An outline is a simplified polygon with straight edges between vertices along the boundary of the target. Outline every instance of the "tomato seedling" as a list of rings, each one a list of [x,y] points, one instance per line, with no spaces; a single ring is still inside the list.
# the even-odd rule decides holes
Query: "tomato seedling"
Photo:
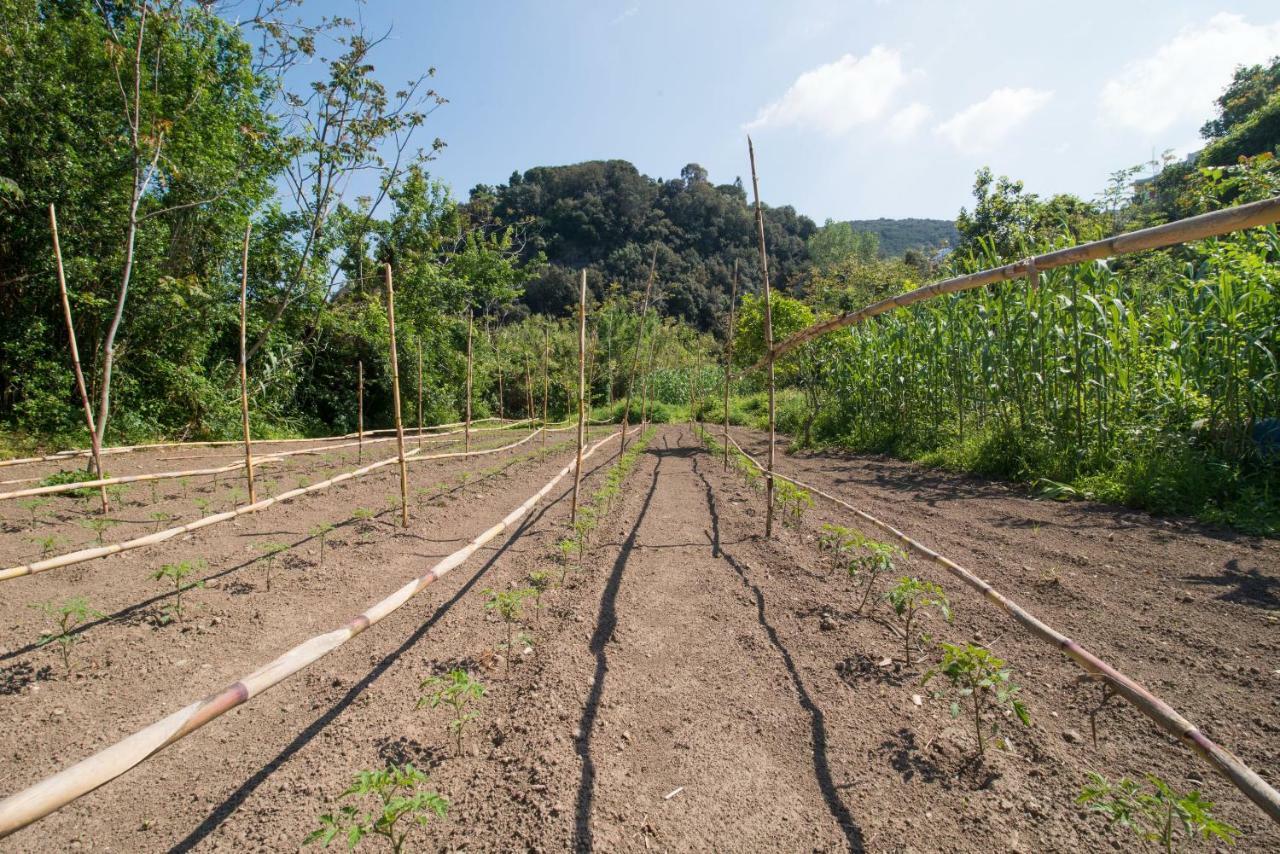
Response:
[[[184,579],[194,572],[205,567],[204,561],[186,561],[164,565],[152,573],[151,578],[155,580],[163,580],[172,585],[174,598],[173,603],[163,609],[160,624],[164,625],[172,621],[181,621],[183,613],[182,602],[182,594],[187,590],[205,587],[203,579],[184,585]]]
[[[979,758],[985,754],[986,720],[990,712],[1008,708],[1025,727],[1031,725],[1027,708],[1018,698],[1019,687],[1011,681],[1011,673],[1005,666],[1005,662],[985,648],[973,644],[957,645],[943,642],[941,646],[943,651],[942,661],[923,676],[921,684],[926,684],[935,676],[942,676],[948,681],[957,699],[950,704],[952,718],[959,717],[961,700],[971,703]],[[988,725],[993,736],[999,732],[999,716]]]
[[[432,816],[444,818],[449,803],[439,794],[421,789],[429,779],[427,774],[408,763],[403,765],[389,764],[385,770],[359,772],[354,781],[339,798],[373,796],[379,808],[372,812],[364,812],[352,805],[346,805],[336,812],[319,816],[320,827],[306,836],[303,845],[319,842],[326,847],[338,837],[342,837],[349,849],[354,849],[369,835],[385,839],[395,854],[404,853],[406,841],[414,828],[427,826]],[[407,817],[409,824],[400,823]]]
[[[908,667],[912,666],[913,627],[914,619],[919,612],[931,608],[936,609],[947,622],[951,622],[952,616],[948,599],[940,586],[913,577],[905,576],[900,579],[899,583],[888,591],[885,596],[896,614],[904,624],[904,654],[905,662]]]
[[[505,591],[495,591],[489,588],[482,592],[488,597],[484,607],[495,612],[506,626],[506,673],[509,679],[511,662],[514,652],[513,635],[515,626],[522,614],[522,604],[525,599],[535,595],[535,591],[528,588],[519,588]]]
[[[51,602],[35,604],[31,606],[41,611],[56,624],[56,630],[45,630],[35,644],[38,648],[53,643],[57,643],[66,675],[70,676],[72,671],[71,654],[75,646],[81,642],[81,638],[75,632],[75,628],[91,619],[103,619],[105,615],[91,607],[87,599],[81,595],[69,599],[59,605],[55,605]]]
[[[266,591],[271,591],[272,574],[277,556],[288,551],[291,547],[287,544],[278,542],[269,542],[258,545],[258,549],[263,552],[266,560],[265,571]]]
[[[447,677],[433,676],[420,683],[420,690],[432,692],[418,699],[417,708],[428,706],[435,708],[441,705],[447,705],[452,709],[454,717],[448,722],[448,729],[455,739],[456,755],[461,756],[463,751],[464,727],[478,717],[478,712],[467,708],[473,702],[485,696],[486,690],[481,682],[471,677],[465,669],[457,668],[450,670]]]
[[[1127,827],[1144,840],[1157,843],[1165,852],[1173,852],[1175,839],[1178,834],[1189,840],[1200,838],[1232,844],[1241,833],[1236,828],[1216,819],[1212,811],[1213,803],[1194,790],[1184,795],[1177,792],[1158,776],[1146,774],[1147,786],[1123,777],[1114,784],[1097,772],[1088,772],[1089,781],[1081,791],[1075,802],[1107,816],[1111,824]]]

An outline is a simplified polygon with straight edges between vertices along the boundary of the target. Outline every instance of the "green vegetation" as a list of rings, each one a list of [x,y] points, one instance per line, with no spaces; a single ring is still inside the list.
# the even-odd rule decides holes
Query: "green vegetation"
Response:
[[[98,546],[104,545],[104,536],[105,532],[116,525],[120,524],[119,520],[111,519],[103,517],[93,517],[79,520],[78,524],[94,532]]]
[[[41,633],[36,645],[42,647],[50,643],[56,643],[64,665],[64,671],[68,677],[72,673],[71,654],[74,648],[82,640],[75,631],[78,626],[91,619],[104,619],[105,615],[91,607],[86,597],[76,596],[56,606],[51,601],[30,606],[41,611],[56,624],[56,630],[47,630]]]
[[[895,561],[906,558],[906,553],[899,548],[890,544],[870,540],[859,535],[854,544],[854,549],[846,565],[846,570],[851,579],[855,579],[860,575],[865,577],[863,596],[857,608],[857,613],[861,614],[866,604],[874,592],[877,581],[881,576],[892,573],[895,569]]]
[[[976,739],[979,757],[985,753],[987,731],[994,735],[999,732],[999,715],[988,722],[989,712],[1009,709],[1024,726],[1030,726],[1030,718],[1026,707],[1017,697],[1020,688],[1011,681],[1011,673],[1005,666],[1005,662],[985,648],[970,643],[962,646],[943,642],[941,646],[943,653],[942,661],[924,674],[920,684],[926,684],[935,676],[941,676],[947,680],[957,699],[951,703],[952,718],[960,715],[960,702],[966,700],[972,708]]]
[[[1099,773],[1089,772],[1089,780],[1077,798],[1077,802],[1107,816],[1111,823],[1128,828],[1143,840],[1157,843],[1161,849],[1172,854],[1179,836],[1191,843],[1199,837],[1207,842],[1223,842],[1231,845],[1239,834],[1237,829],[1216,819],[1212,812],[1213,805],[1196,790],[1181,795],[1158,776],[1146,774],[1146,785],[1125,778],[1113,783]]]
[[[898,583],[886,593],[885,597],[903,625],[904,659],[907,666],[912,666],[912,651],[915,639],[913,628],[914,621],[919,612],[929,609],[937,610],[947,622],[951,622],[952,616],[948,599],[940,586],[913,577],[903,576]]]
[[[342,838],[349,849],[354,849],[368,836],[383,838],[390,846],[393,854],[400,854],[407,850],[406,843],[415,828],[427,827],[432,816],[444,818],[449,803],[439,794],[422,789],[430,777],[409,763],[402,765],[390,764],[383,770],[359,772],[354,781],[341,795],[339,799],[372,797],[378,806],[374,812],[364,812],[353,805],[345,805],[338,811],[319,816],[320,827],[306,836],[303,845],[319,842],[326,847],[337,838]]]
[[[278,555],[288,552],[291,546],[285,543],[277,542],[267,542],[258,545],[257,548],[264,554],[265,560],[265,586],[268,593],[271,589],[273,568]]]
[[[453,710],[453,717],[448,723],[448,729],[455,739],[456,755],[461,756],[463,751],[463,731],[465,726],[478,717],[478,712],[468,709],[469,705],[485,696],[486,690],[481,682],[471,677],[466,670],[459,668],[451,669],[446,677],[434,676],[423,681],[420,685],[420,690],[430,692],[417,700],[417,709],[426,706],[435,708],[441,705],[448,705]]]
[[[19,506],[30,513],[30,523],[29,530],[34,532],[37,524],[39,512],[52,503],[52,499],[38,497],[19,501]]]
[[[320,523],[311,529],[311,534],[319,539],[319,567],[323,569],[324,561],[324,557],[327,535],[333,531],[335,526],[330,523]]]
[[[41,547],[41,559],[45,558],[62,542],[62,538],[56,535],[50,535],[46,536],[34,536],[29,539]]]
[[[166,564],[151,574],[152,579],[165,581],[173,587],[173,602],[162,610],[161,626],[171,621],[181,621],[183,616],[182,594],[188,590],[205,587],[204,580],[183,584],[186,577],[206,567],[205,561],[199,560]]]
[[[518,588],[502,591],[496,591],[489,589],[482,591],[486,597],[485,608],[497,614],[505,626],[506,634],[506,642],[504,648],[506,661],[505,668],[508,679],[510,675],[511,660],[514,655],[514,629],[522,615],[522,606],[525,599],[536,596],[536,591],[529,588]]]

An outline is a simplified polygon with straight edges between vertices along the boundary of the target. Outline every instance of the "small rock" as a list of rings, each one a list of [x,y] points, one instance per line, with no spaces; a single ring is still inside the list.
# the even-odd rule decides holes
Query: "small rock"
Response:
[[[832,631],[838,628],[839,624],[838,621],[830,614],[825,612],[821,614],[819,626],[820,630],[825,631]]]
[[[1083,737],[1079,732],[1073,729],[1069,729],[1063,732],[1063,737],[1068,743],[1078,744],[1083,742]]]

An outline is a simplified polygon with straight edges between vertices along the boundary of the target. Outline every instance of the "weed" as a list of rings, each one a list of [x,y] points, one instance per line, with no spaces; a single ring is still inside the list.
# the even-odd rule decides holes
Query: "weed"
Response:
[[[47,630],[42,632],[35,646],[42,647],[50,643],[57,643],[63,661],[65,673],[69,677],[72,671],[71,656],[72,649],[82,641],[74,631],[76,627],[90,619],[103,619],[105,615],[91,607],[86,597],[78,596],[67,600],[58,606],[51,603],[41,603],[30,606],[41,611],[57,625],[57,631]]]
[[[985,648],[973,644],[957,645],[942,642],[943,657],[941,662],[924,675],[920,684],[926,684],[937,674],[947,679],[958,698],[950,707],[953,718],[960,715],[960,702],[966,698],[972,705],[979,757],[985,753],[985,721],[988,711],[1009,708],[1023,725],[1029,726],[1030,720],[1026,707],[1017,697],[1019,687],[1010,681],[1011,675],[1004,661]],[[989,725],[991,734],[998,734],[998,718]]]
[[[1101,774],[1089,772],[1089,782],[1082,789],[1075,801],[1107,816],[1110,823],[1129,828],[1143,840],[1155,842],[1166,852],[1174,852],[1175,833],[1180,829],[1181,835],[1189,840],[1200,837],[1233,844],[1240,832],[1235,828],[1216,819],[1212,813],[1213,803],[1194,790],[1183,796],[1174,790],[1162,779],[1152,774],[1145,775],[1148,786],[1123,778],[1113,784]]]
[[[886,597],[895,613],[904,624],[904,656],[906,664],[909,668],[912,664],[911,652],[913,644],[913,621],[918,612],[930,608],[936,608],[948,623],[952,618],[949,602],[942,588],[936,584],[907,576],[900,578],[900,582],[886,593]]]
[[[151,578],[155,580],[162,580],[171,584],[173,588],[174,600],[172,604],[164,608],[160,620],[162,626],[169,622],[182,620],[182,594],[187,590],[204,587],[206,583],[202,580],[183,585],[184,579],[191,574],[205,567],[205,563],[201,561],[185,561],[180,563],[166,564],[152,573]]]
[[[380,809],[372,813],[362,813],[356,806],[346,805],[336,812],[321,815],[319,821],[321,826],[306,836],[303,845],[319,842],[326,847],[339,836],[344,838],[349,849],[354,849],[368,835],[385,838],[394,854],[405,851],[405,842],[415,826],[426,827],[432,814],[443,819],[448,807],[447,801],[437,793],[425,791],[421,788],[429,779],[427,774],[407,763],[403,765],[391,764],[381,771],[361,771],[339,798],[374,796]],[[399,823],[406,817],[412,821],[406,826]]]
[[[453,711],[454,717],[448,722],[448,729],[455,737],[456,755],[461,756],[463,749],[464,727],[478,716],[477,712],[466,707],[485,695],[486,690],[482,683],[470,676],[466,670],[456,667],[448,673],[447,677],[434,676],[420,683],[420,690],[432,692],[418,699],[417,708],[428,706],[435,708],[441,705],[448,705]]]

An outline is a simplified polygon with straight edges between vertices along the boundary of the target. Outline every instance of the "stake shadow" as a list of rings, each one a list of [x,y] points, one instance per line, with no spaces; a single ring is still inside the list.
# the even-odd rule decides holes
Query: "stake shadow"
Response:
[[[1216,575],[1185,575],[1182,580],[1198,585],[1230,588],[1218,594],[1215,598],[1231,603],[1272,610],[1280,609],[1280,578],[1263,575],[1258,569],[1241,569],[1238,559],[1232,558],[1226,564],[1222,572]]]
[[[575,828],[574,849],[578,851],[594,851],[594,845],[591,819],[596,773],[591,747],[591,741],[608,668],[606,647],[617,625],[616,601],[624,571],[631,553],[635,548],[639,529],[652,503],[663,461],[660,457],[652,475],[650,486],[637,517],[626,540],[622,543],[601,597],[596,627],[588,646],[595,659],[594,679],[579,723],[580,736],[575,745],[575,751],[583,761],[575,811]]]
[[[719,514],[712,486],[699,465],[701,458],[695,457],[693,463],[694,471],[703,483],[713,528],[708,534],[714,557],[722,558],[733,570],[753,597],[756,605],[758,623],[764,630],[787,670],[800,704],[810,717],[811,736],[814,747],[812,755],[815,778],[829,811],[845,835],[850,851],[860,854],[866,850],[861,828],[841,798],[833,777],[827,752],[828,739],[824,713],[809,693],[790,653],[767,618],[765,599],[762,590],[750,581],[745,568],[737,559],[723,550],[719,530]]]

